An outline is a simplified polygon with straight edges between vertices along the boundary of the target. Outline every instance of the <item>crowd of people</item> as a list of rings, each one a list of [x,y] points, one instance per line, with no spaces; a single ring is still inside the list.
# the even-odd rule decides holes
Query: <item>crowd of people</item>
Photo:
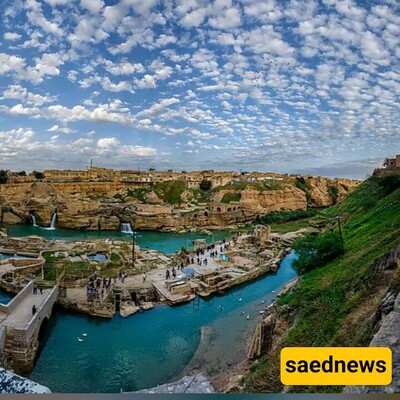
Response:
[[[197,258],[193,257],[192,256],[190,260],[191,264],[196,264],[200,266],[202,265],[207,266],[209,261],[207,257],[201,257],[207,255],[211,258],[216,258],[230,248],[230,243],[227,243],[225,239],[220,241],[219,245],[214,243],[210,244],[205,248],[200,248],[196,249],[196,254]]]
[[[176,278],[178,271],[181,270],[181,272],[184,268],[184,264],[182,262],[175,270],[175,267],[172,267],[171,272],[168,268],[166,271],[166,278],[167,280],[171,278],[172,275],[172,278]]]
[[[88,297],[91,296],[100,297],[100,295],[103,296],[104,292],[108,289],[109,289],[112,283],[112,278],[103,277],[103,280],[99,277],[97,277],[97,273],[94,273],[89,279],[89,281],[87,285],[87,293]]]

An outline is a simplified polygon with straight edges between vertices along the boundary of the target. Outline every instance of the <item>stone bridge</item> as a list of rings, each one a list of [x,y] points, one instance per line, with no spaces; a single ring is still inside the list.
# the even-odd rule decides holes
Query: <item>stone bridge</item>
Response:
[[[36,295],[33,292],[33,281],[30,281],[7,305],[0,304],[0,354],[5,368],[14,370],[19,373],[27,373],[32,370],[39,345],[39,338],[42,328],[46,326],[52,312],[53,306],[56,301],[58,293],[58,286],[48,289],[43,290],[41,295],[39,290]],[[36,311],[33,315],[33,306],[36,306]]]

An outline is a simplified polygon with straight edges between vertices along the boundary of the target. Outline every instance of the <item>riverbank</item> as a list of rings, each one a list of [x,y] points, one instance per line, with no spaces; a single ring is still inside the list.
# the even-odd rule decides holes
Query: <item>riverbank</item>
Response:
[[[238,309],[233,313],[226,316],[213,326],[202,326],[199,344],[192,358],[188,364],[184,369],[176,378],[177,379],[182,376],[200,373],[204,374],[210,381],[216,392],[228,392],[239,385],[241,380],[246,374],[254,363],[259,361],[248,359],[248,351],[250,347],[256,325],[262,321],[266,312],[276,303],[277,298],[289,290],[296,284],[298,278],[294,277],[281,285],[260,299],[244,306]],[[244,320],[248,315],[249,318],[239,331],[234,329],[228,332],[224,332],[226,325],[230,325],[232,320],[236,319],[238,316]],[[225,343],[230,342],[235,342],[234,351],[226,351]],[[285,265],[293,259],[294,255],[290,253],[284,261]]]

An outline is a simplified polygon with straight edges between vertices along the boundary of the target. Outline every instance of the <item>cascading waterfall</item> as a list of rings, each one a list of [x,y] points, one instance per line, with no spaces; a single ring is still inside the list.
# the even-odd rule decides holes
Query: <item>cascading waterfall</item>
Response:
[[[56,229],[56,224],[57,214],[56,212],[54,213],[53,214],[51,222],[50,229]]]
[[[56,228],[56,224],[57,214],[55,211],[52,216],[51,223],[50,227],[44,228],[41,229],[50,230],[55,230]]]
[[[123,233],[132,234],[133,232],[132,228],[130,223],[121,223],[121,232]]]
[[[35,215],[31,214],[30,215],[32,220],[33,226],[36,226],[34,227],[38,226],[37,224]]]

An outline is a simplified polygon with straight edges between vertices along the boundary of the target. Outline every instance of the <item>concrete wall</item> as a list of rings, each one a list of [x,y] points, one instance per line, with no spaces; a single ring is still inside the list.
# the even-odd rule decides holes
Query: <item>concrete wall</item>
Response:
[[[35,335],[38,335],[42,321],[47,317],[48,318],[50,317],[53,306],[56,301],[58,293],[58,286],[55,286],[52,290],[47,297],[45,301],[42,305],[32,317],[27,326],[20,330],[24,332],[24,333],[27,344],[32,340]]]
[[[6,305],[0,303],[0,311],[4,313],[9,314],[18,307],[18,305],[22,302],[24,298],[32,292],[33,292],[33,281],[30,281],[10,302]]]

